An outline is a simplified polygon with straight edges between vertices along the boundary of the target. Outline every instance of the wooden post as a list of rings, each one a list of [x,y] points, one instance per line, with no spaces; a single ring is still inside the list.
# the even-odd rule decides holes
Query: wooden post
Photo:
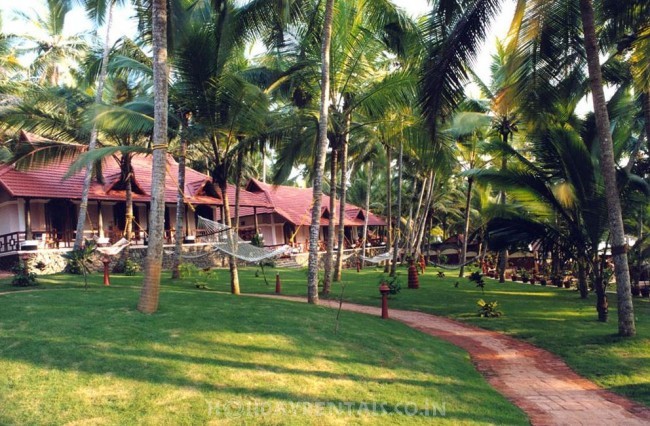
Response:
[[[255,205],[253,208],[254,217],[254,221],[255,233],[258,234],[259,234],[259,225],[257,213],[257,208]]]
[[[25,202],[25,212],[24,210],[25,218],[25,239],[28,240],[32,240],[31,219],[30,203],[30,199],[26,197]]]
[[[185,231],[184,235],[186,236],[190,235],[189,232],[189,225],[188,212],[188,208],[187,204],[184,204],[185,222]]]
[[[98,217],[98,237],[100,238],[104,238],[103,220],[103,216],[102,207],[101,201],[97,201]]]

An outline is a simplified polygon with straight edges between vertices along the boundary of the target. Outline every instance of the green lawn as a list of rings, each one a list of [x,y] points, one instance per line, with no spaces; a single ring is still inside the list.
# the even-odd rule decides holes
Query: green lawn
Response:
[[[464,351],[395,322],[346,312],[342,315],[338,333],[334,333],[336,311],[289,302],[234,296],[195,289],[188,283],[163,282],[160,312],[150,317],[135,311],[141,278],[115,276],[111,288],[100,287],[101,275],[92,276],[90,290],[82,290],[80,278],[63,275],[40,278],[40,288],[51,290],[0,295],[0,424],[299,424],[398,423],[485,424],[527,424],[526,416],[492,389],[475,370]],[[249,270],[242,273],[242,287],[248,291],[267,290]],[[286,273],[286,286],[297,292],[303,286],[301,272]],[[226,281],[210,283],[213,288],[227,289]],[[0,292],[8,290],[7,280],[0,283]],[[402,415],[418,410],[419,416]],[[218,280],[227,277],[220,270]],[[363,294],[360,284],[354,291]]]
[[[588,300],[581,300],[576,291],[512,282],[501,284],[494,280],[487,280],[484,294],[470,280],[457,278],[457,273],[446,271],[447,278],[438,278],[435,269],[428,269],[426,275],[420,277],[420,290],[407,290],[406,270],[399,271],[403,290],[389,302],[390,307],[422,311],[454,318],[482,327],[507,333],[535,344],[561,356],[573,369],[604,387],[650,406],[650,304],[648,299],[635,298],[635,308],[638,336],[630,339],[617,338],[616,298],[614,294],[609,295],[610,314],[608,323],[604,324],[596,321],[595,295],[590,294]],[[344,271],[344,297],[347,301],[379,306],[380,298],[377,288],[381,270],[370,267],[358,274],[354,270]],[[275,270],[269,269],[267,273],[271,285],[266,285],[261,277],[255,277],[255,268],[241,270],[242,292],[270,293],[274,291]],[[306,272],[301,270],[281,270],[283,293],[302,296],[306,294]],[[497,301],[505,316],[495,319],[481,319],[476,316],[476,301],[480,298]],[[218,290],[229,291],[228,271],[220,270],[210,286]],[[341,286],[335,283],[331,296],[339,297]],[[459,288],[453,287],[458,280]]]

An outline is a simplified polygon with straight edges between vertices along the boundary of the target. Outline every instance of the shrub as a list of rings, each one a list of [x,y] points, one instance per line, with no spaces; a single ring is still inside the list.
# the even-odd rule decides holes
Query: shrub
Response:
[[[398,274],[395,275],[391,277],[391,276],[382,275],[380,279],[380,286],[382,283],[386,283],[390,289],[390,295],[394,295],[398,294],[401,290],[401,285]]]
[[[36,274],[29,272],[27,266],[25,262],[21,260],[12,267],[12,271],[14,274],[11,285],[20,287],[37,286],[36,278]]]
[[[181,275],[183,279],[194,285],[196,288],[203,289],[210,289],[207,285],[208,280],[212,278],[213,274],[210,268],[202,269],[191,263],[182,263],[179,267]]]
[[[126,259],[124,266],[124,274],[127,276],[133,276],[140,272],[141,268],[139,264],[136,262],[130,259]]]
[[[92,262],[93,255],[96,245],[95,241],[87,240],[82,248],[69,251],[63,255],[67,262],[66,271],[70,273],[83,274],[85,287],[87,290],[88,286],[87,276],[91,271],[89,266]]]
[[[479,317],[488,318],[500,317],[503,313],[497,309],[498,303],[495,301],[487,302],[480,298],[477,302],[478,307],[479,305],[478,314]]]
[[[479,271],[475,271],[469,276],[469,280],[476,283],[476,286],[481,288],[482,292],[484,291],[485,283],[484,279],[483,281],[483,276]]]

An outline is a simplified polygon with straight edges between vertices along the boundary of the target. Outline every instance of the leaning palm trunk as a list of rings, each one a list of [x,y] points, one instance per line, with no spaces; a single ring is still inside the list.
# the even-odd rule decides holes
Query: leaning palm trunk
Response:
[[[328,141],[327,134],[330,81],[330,52],[333,11],[334,0],[327,0],[323,25],[321,56],[321,92],[319,124],[319,140],[315,155],[314,170],[312,215],[310,229],[308,273],[308,303],[318,304],[318,245],[322,196],[322,182],[324,170],[324,160]]]
[[[394,234],[393,259],[391,266],[390,273],[391,276],[394,276],[396,272],[397,261],[399,248],[400,238],[401,207],[402,195],[402,177],[403,155],[403,142],[400,138],[399,150],[398,169],[398,177],[397,200],[396,223]]]
[[[464,277],[464,272],[467,253],[467,249],[469,237],[470,215],[470,207],[472,192],[473,179],[469,177],[468,182],[468,188],[466,197],[464,221],[464,236],[461,254],[460,263],[460,268],[459,277]]]
[[[341,172],[341,187],[339,205],[339,215],[338,246],[334,281],[340,282],[342,277],[343,253],[345,246],[345,212],[347,188],[348,145],[349,139],[349,134],[351,118],[351,112],[346,113],[345,132],[341,149],[341,162],[340,166]]]
[[[162,265],[163,248],[164,215],[165,203],[164,194],[165,184],[167,137],[168,89],[167,46],[167,5],[166,0],[152,0],[153,34],[154,105],[153,160],[152,169],[151,208],[149,218],[149,241],[145,263],[143,284],[138,305],[138,310],[144,313],[154,313],[158,307],[160,281]]]
[[[331,153],[330,166],[330,194],[329,217],[329,222],[326,245],[326,253],[324,263],[323,294],[328,295],[330,291],[333,274],[333,253],[335,230],[335,207],[336,193],[337,171],[337,166],[338,150],[333,149]]]
[[[180,269],[183,241],[184,219],[184,213],[185,207],[183,190],[185,186],[185,172],[186,150],[186,142],[184,137],[181,137],[180,144],[180,152],[178,164],[178,188],[176,208],[175,248],[172,261],[172,279],[181,279],[181,274]]]
[[[417,206],[413,220],[411,225],[412,229],[410,233],[410,253],[416,254],[416,243],[419,231],[418,225],[419,221],[420,212],[422,207],[423,199],[425,199],[424,194],[425,196],[428,180],[426,176],[422,183],[422,190],[421,190]]]
[[[617,287],[618,315],[618,330],[620,336],[633,336],[636,332],[630,282],[630,277],[626,251],[626,246],[621,207],[617,183],[612,138],[600,67],[593,6],[590,0],[580,0],[580,6],[583,28],[585,45],[597,132],[600,143],[600,151],[601,169],[605,186],[605,192],[608,212],[610,233],[612,246],[611,250],[614,262]]]
[[[74,244],[74,249],[77,250],[82,246],[83,242],[84,225],[86,220],[89,194],[93,171],[93,163],[89,162],[86,168],[83,184]],[[112,15],[114,3],[115,2],[111,1],[107,11],[106,32],[100,72],[98,77],[97,90],[95,96],[95,103],[100,104],[102,100],[103,90],[107,74],[108,61],[110,50],[110,33],[112,21]],[[97,125],[93,124],[90,136],[88,150],[89,152],[95,149],[97,140]]]
[[[369,162],[367,165],[367,172],[366,192],[364,220],[362,242],[362,259],[365,259],[366,255],[367,238],[368,230],[369,217],[370,201],[371,190],[372,176],[372,171],[373,163]],[[361,267],[365,266],[365,260],[362,260]]]

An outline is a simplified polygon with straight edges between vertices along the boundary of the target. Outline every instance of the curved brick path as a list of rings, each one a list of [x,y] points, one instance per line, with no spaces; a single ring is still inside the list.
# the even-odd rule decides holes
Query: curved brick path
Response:
[[[391,318],[430,335],[441,338],[466,350],[479,371],[493,387],[525,412],[533,425],[650,425],[650,409],[625,398],[602,389],[592,382],[576,374],[558,357],[542,349],[502,334],[482,329],[445,318],[418,312],[391,309],[389,313]],[[380,316],[380,308],[347,303],[343,303],[343,310]],[[305,302],[303,298],[267,295],[254,295],[260,297],[266,297]],[[338,309],[338,301],[321,300],[321,305]]]

